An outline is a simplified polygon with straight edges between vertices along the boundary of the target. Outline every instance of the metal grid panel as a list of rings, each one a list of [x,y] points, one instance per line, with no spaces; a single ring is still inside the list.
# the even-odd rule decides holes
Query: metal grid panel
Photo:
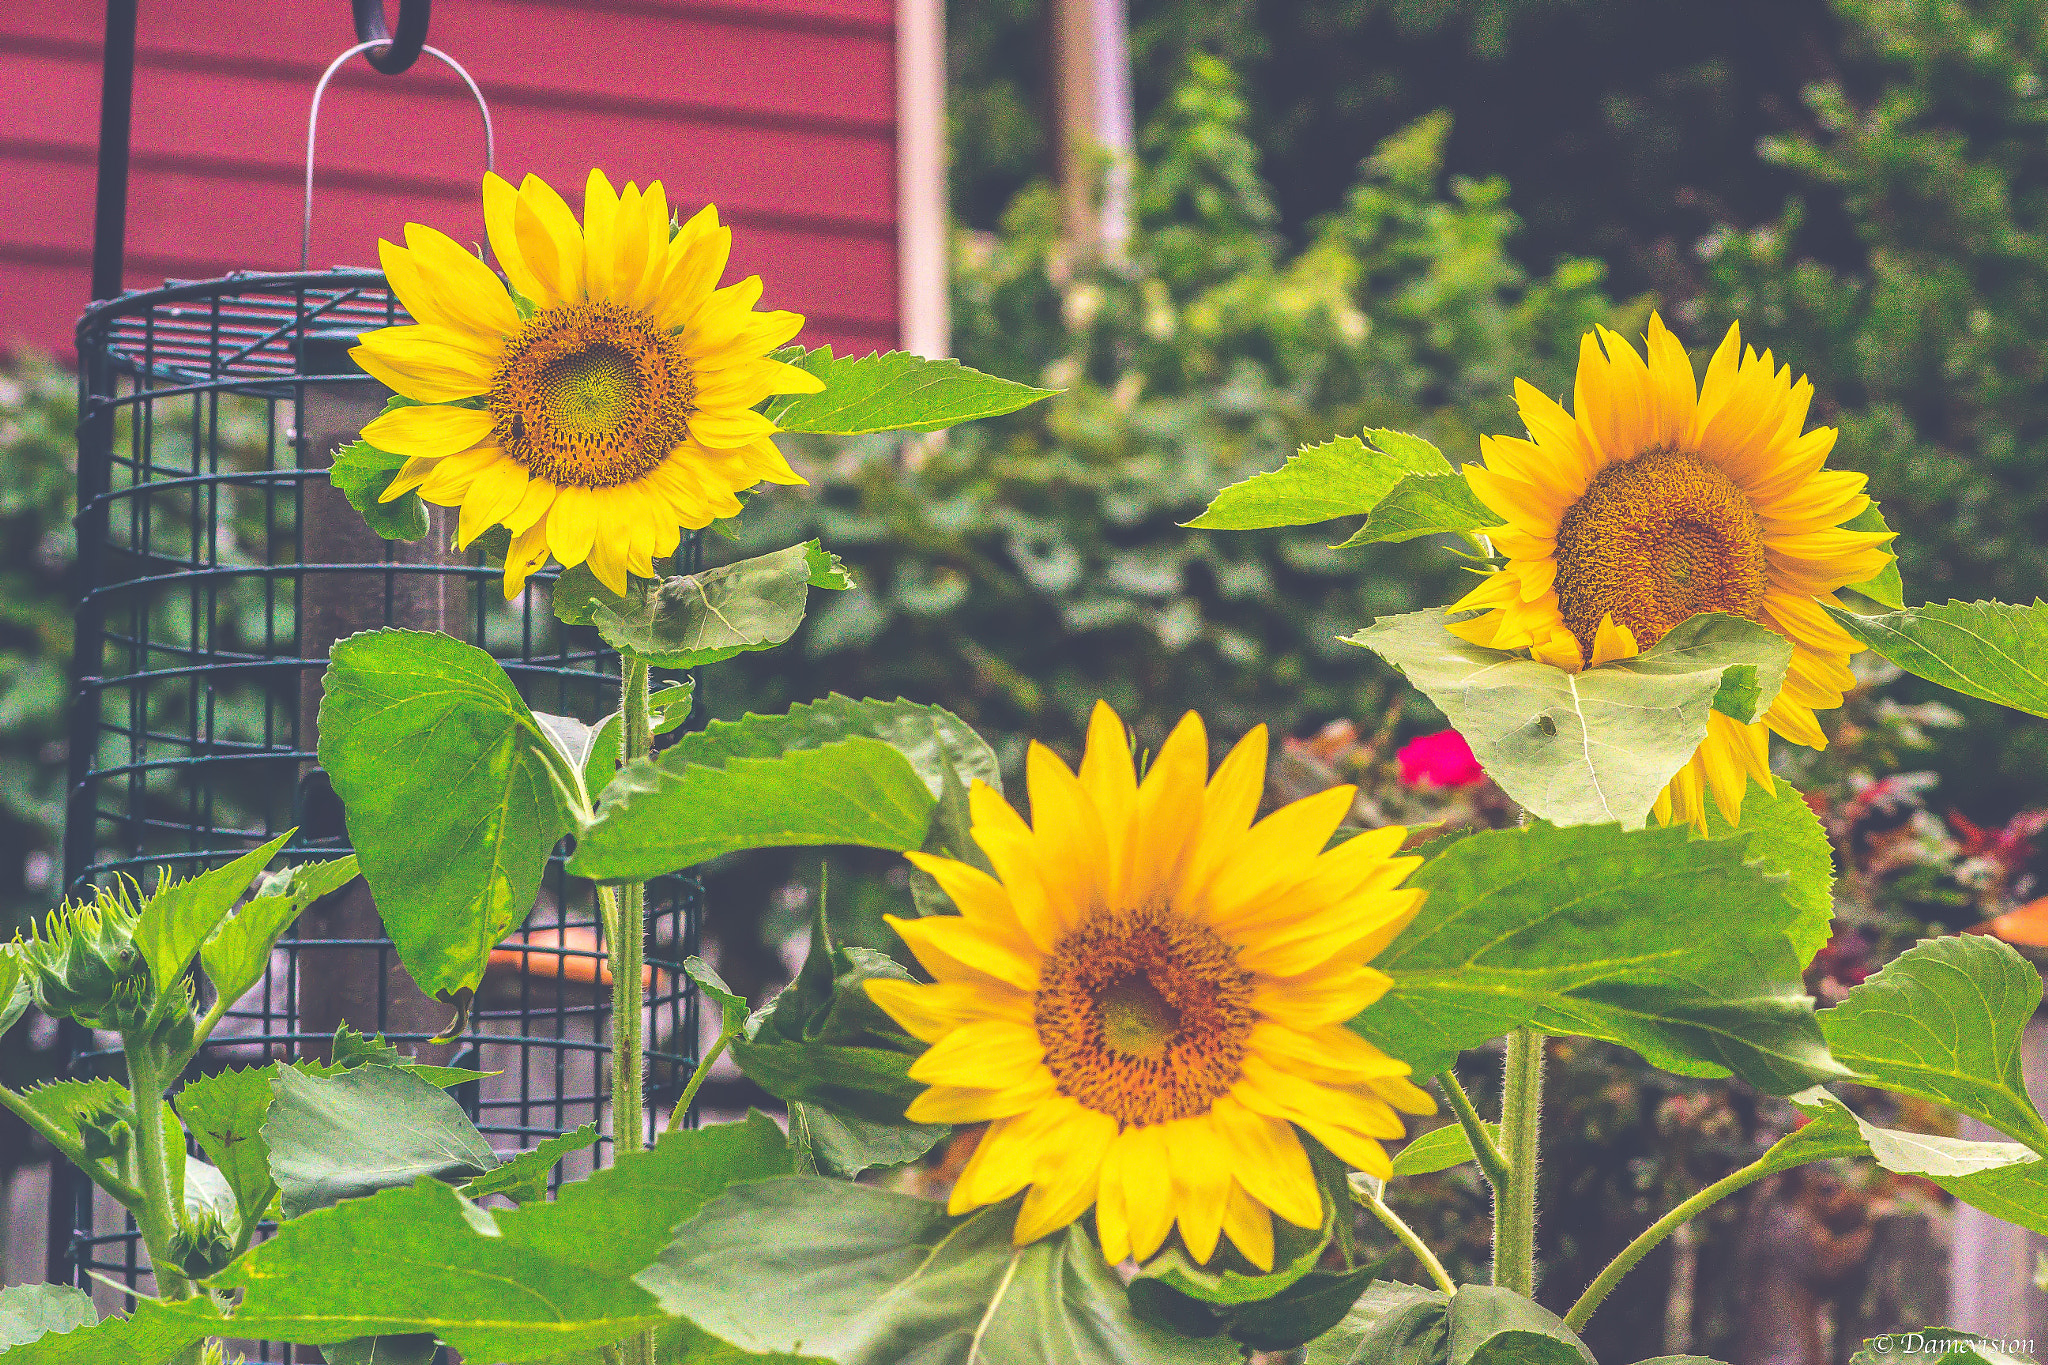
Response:
[[[336,801],[313,762],[309,708],[325,648],[307,649],[309,585],[347,603],[359,626],[403,624],[423,591],[437,595],[452,632],[495,655],[534,708],[591,720],[617,706],[617,660],[588,631],[555,622],[544,589],[505,603],[497,569],[390,544],[350,561],[308,556],[309,534],[334,513],[324,471],[329,435],[306,428],[327,396],[368,387],[360,373],[324,374],[355,333],[406,320],[376,271],[333,271],[182,282],[97,305],[81,319],[80,562],[84,572],[67,817],[66,886],[72,893],[124,873],[149,884],[161,867],[184,877],[221,864],[293,825],[297,853],[348,851]],[[609,1014],[594,901],[588,885],[568,877],[556,855],[528,925],[496,954],[453,1063],[500,1074],[454,1092],[501,1151],[521,1148],[607,1114]],[[278,947],[265,980],[232,1007],[190,1074],[318,1053],[331,1034],[304,1017],[309,982],[356,981],[358,1025],[408,1049],[434,1032],[393,1004],[409,989],[386,937],[311,937],[317,906]],[[697,1000],[679,966],[697,947],[701,888],[684,876],[649,887],[649,1124],[686,1081],[696,1059]],[[133,1227],[76,1172],[61,1172],[52,1234],[67,1263],[51,1269],[84,1284],[88,1268],[135,1285],[147,1274]],[[108,1074],[119,1065],[108,1039],[73,1030],[71,1075]],[[695,568],[700,549],[692,536],[678,558]],[[584,1160],[605,1161],[609,1139]]]

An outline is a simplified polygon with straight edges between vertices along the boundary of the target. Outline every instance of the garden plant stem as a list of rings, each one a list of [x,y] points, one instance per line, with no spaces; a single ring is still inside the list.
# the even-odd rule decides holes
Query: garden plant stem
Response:
[[[645,1148],[643,1028],[644,995],[643,963],[646,928],[644,883],[627,882],[614,889],[607,919],[612,980],[614,1160]],[[648,664],[624,654],[621,690],[621,767],[651,754],[651,737],[648,713]],[[656,1347],[651,1328],[619,1344],[624,1365],[653,1365]]]
[[[1766,1156],[1731,1173],[1678,1205],[1631,1241],[1600,1273],[1581,1295],[1564,1318],[1565,1325],[1575,1332],[1581,1331],[1601,1302],[1642,1258],[1680,1226],[1717,1201],[1774,1172]]]
[[[1491,1133],[1486,1129],[1469,1097],[1458,1080],[1454,1070],[1448,1070],[1437,1077],[1438,1084],[1445,1094],[1453,1114],[1464,1132],[1482,1173],[1498,1199],[1508,1183],[1508,1166]]]
[[[130,1092],[133,1098],[136,1177],[141,1198],[133,1213],[151,1256],[152,1268],[160,1296],[173,1301],[193,1297],[195,1291],[187,1278],[171,1264],[171,1251],[179,1216],[172,1206],[172,1190],[168,1172],[162,1113],[163,1105],[161,1080],[139,1055],[143,1046],[124,1038],[130,1077]]]
[[[1411,1226],[1383,1201],[1383,1183],[1374,1182],[1361,1191],[1354,1185],[1354,1193],[1415,1257],[1423,1266],[1439,1289],[1447,1295],[1456,1294],[1456,1285],[1441,1262]]]
[[[1495,1204],[1493,1283],[1527,1297],[1533,1294],[1537,1169],[1544,1054],[1542,1034],[1525,1026],[1508,1034],[1505,1061],[1500,1146],[1507,1165],[1507,1187],[1498,1193]]]
[[[642,979],[645,930],[645,884],[629,882],[616,887],[610,948],[613,1026],[614,1113],[613,1118],[615,1153],[622,1155],[644,1149],[642,1020],[644,1004]],[[626,655],[621,690],[621,765],[647,756],[651,747],[647,710],[648,665]]]

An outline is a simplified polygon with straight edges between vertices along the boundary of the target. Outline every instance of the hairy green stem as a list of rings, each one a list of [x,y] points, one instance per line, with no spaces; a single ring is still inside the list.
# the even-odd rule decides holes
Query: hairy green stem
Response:
[[[1525,1296],[1533,1296],[1537,1174],[1544,1053],[1543,1035],[1525,1027],[1512,1031],[1507,1037],[1501,1128],[1501,1152],[1507,1167],[1507,1184],[1495,1201],[1493,1283]]]
[[[643,963],[646,929],[645,884],[629,881],[616,888],[610,948],[613,1025],[613,1119],[615,1159],[645,1148],[643,1012],[644,1008]],[[648,709],[648,664],[629,655],[622,655],[621,714],[621,766],[651,754],[651,736]],[[622,1343],[625,1365],[652,1365],[656,1354],[652,1329]]]
[[[732,1033],[722,1031],[716,1041],[696,1067],[684,1091],[675,1106],[664,1132],[673,1133],[681,1130],[698,1090],[708,1074],[713,1064],[724,1051],[732,1039]]]
[[[1456,1294],[1456,1285],[1439,1259],[1408,1223],[1384,1202],[1382,1182],[1372,1181],[1364,1188],[1353,1185],[1354,1198],[1371,1210],[1378,1219],[1423,1266],[1439,1289],[1447,1295]]]
[[[1435,1079],[1445,1095],[1452,1113],[1463,1130],[1483,1175],[1497,1198],[1508,1183],[1508,1166],[1492,1135],[1486,1129],[1453,1070],[1447,1070]]]
[[[1602,1301],[1640,1260],[1680,1226],[1716,1202],[1773,1173],[1765,1157],[1740,1168],[1679,1204],[1630,1242],[1600,1273],[1581,1295],[1564,1318],[1565,1325],[1575,1332],[1581,1331]]]
[[[18,1093],[0,1085],[0,1106],[6,1107],[42,1137],[74,1166],[83,1172],[111,1196],[132,1212],[141,1204],[143,1197],[139,1189],[111,1171],[103,1164],[87,1157],[77,1136],[65,1132],[36,1110]]]
[[[135,1172],[141,1198],[132,1212],[150,1254],[152,1267],[161,1298],[179,1300],[193,1297],[196,1290],[172,1261],[172,1245],[181,1214],[173,1205],[162,1112],[164,1080],[142,1056],[143,1047],[131,1039],[124,1039],[133,1111],[136,1164]]]

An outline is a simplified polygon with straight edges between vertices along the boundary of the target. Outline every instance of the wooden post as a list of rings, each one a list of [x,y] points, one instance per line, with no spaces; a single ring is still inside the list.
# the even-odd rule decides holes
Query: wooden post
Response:
[[[469,582],[457,575],[380,571],[375,565],[447,565],[455,513],[430,508],[430,533],[419,542],[386,542],[371,532],[343,494],[323,478],[308,478],[302,486],[301,561],[310,567],[301,573],[298,616],[301,658],[325,660],[334,642],[362,630],[386,626],[442,631],[463,639],[470,635]],[[300,950],[296,1001],[301,1032],[315,1036],[303,1051],[324,1060],[328,1047],[316,1035],[330,1035],[344,1022],[359,1031],[437,1035],[453,1017],[452,1006],[425,997],[391,953],[367,946]],[[390,392],[365,376],[355,381],[305,385],[298,415],[300,464],[306,470],[327,470],[337,449],[356,440],[362,427],[380,413]],[[297,925],[301,940],[368,940],[384,934],[368,885],[359,878],[305,910]],[[340,806],[318,767],[309,763],[300,783],[309,825],[302,838],[341,838]],[[307,666],[300,678],[300,732],[303,748],[316,752],[323,669]],[[354,337],[310,340],[304,362],[311,373],[346,373],[354,368],[345,355]],[[419,1045],[422,1061],[447,1063],[457,1046]]]
[[[1068,240],[1077,255],[1121,262],[1130,233],[1131,191],[1130,165],[1135,149],[1125,0],[1053,0],[1053,82],[1058,172]]]

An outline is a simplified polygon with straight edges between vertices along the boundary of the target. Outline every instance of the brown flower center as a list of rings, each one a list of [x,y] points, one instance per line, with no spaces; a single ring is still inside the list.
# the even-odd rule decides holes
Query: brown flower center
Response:
[[[569,487],[611,487],[638,479],[655,469],[688,437],[695,390],[686,353],[679,338],[660,331],[642,313],[607,302],[569,305],[536,313],[508,346],[492,385],[488,406],[494,419],[493,438],[502,450],[534,475]]]
[[[1035,1024],[1060,1092],[1125,1124],[1149,1125],[1204,1112],[1237,1081],[1253,1022],[1251,974],[1236,963],[1235,950],[1205,926],[1165,909],[1104,911],[1067,935],[1046,961],[1035,1003]]]
[[[1590,659],[1598,625],[1606,613],[1631,630],[1639,647],[1647,650],[1684,619],[1701,612],[1720,612],[1755,619],[1769,582],[1762,523],[1746,497],[1722,471],[1693,455],[1660,448],[1603,469],[1561,519],[1556,544],[1556,593],[1562,618]]]

